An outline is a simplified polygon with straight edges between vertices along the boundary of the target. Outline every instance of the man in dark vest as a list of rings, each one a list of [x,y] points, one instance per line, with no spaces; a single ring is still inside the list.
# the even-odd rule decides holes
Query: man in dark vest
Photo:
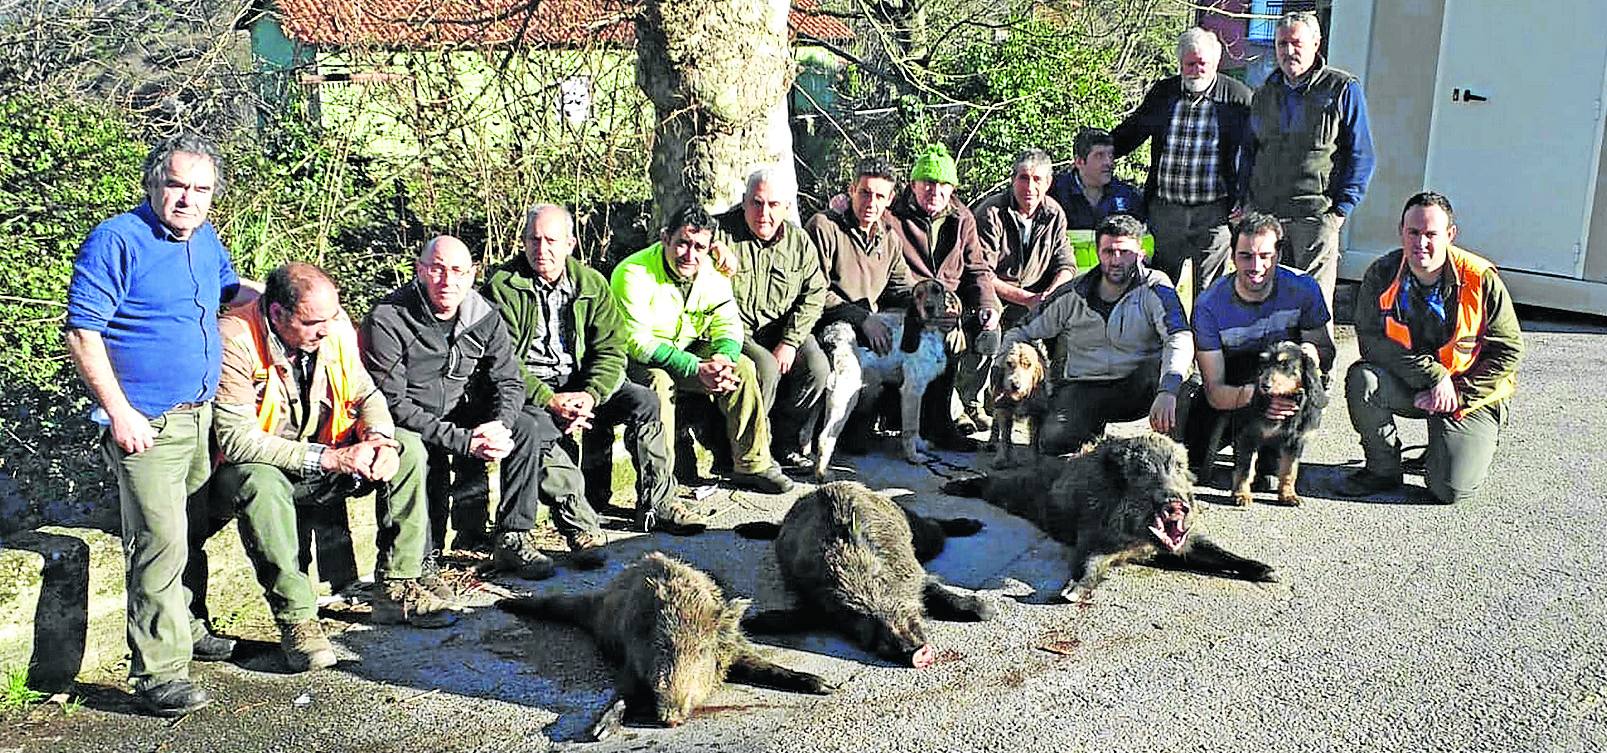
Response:
[[[1365,102],[1359,80],[1348,72],[1327,66],[1318,52],[1322,35],[1316,15],[1309,12],[1291,12],[1278,20],[1275,35],[1278,67],[1254,94],[1251,107],[1250,138],[1241,175],[1249,177],[1242,207],[1270,214],[1282,221],[1286,236],[1286,263],[1316,279],[1331,310],[1340,253],[1338,234],[1347,216],[1363,199],[1375,162]]]

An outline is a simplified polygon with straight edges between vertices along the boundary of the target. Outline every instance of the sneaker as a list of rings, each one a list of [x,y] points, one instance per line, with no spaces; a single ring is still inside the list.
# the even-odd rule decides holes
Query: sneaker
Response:
[[[297,673],[327,668],[335,665],[338,660],[333,648],[316,619],[309,619],[301,622],[280,624],[280,646],[287,665],[292,672]]]
[[[454,590],[442,577],[439,560],[433,553],[424,559],[419,579],[420,585],[427,589],[438,598],[448,601],[454,600],[457,596]]]
[[[700,515],[678,499],[670,499],[655,510],[649,508],[637,512],[638,528],[644,532],[651,530],[682,536],[693,535],[701,532],[707,528],[708,522],[706,516]]]
[[[572,565],[577,568],[586,570],[595,569],[604,565],[606,561],[606,552],[602,549],[606,543],[606,539],[600,531],[593,533],[583,532],[567,533],[562,536],[571,550],[570,559]]]
[[[169,718],[182,716],[206,707],[212,700],[206,691],[187,680],[180,679],[140,689],[136,694],[141,705],[148,711],[156,716]]]
[[[553,561],[540,551],[534,533],[530,531],[501,531],[498,536],[493,553],[492,562],[494,568],[512,573],[518,577],[533,580],[540,580],[553,576],[556,571]]]
[[[192,657],[193,661],[210,662],[218,662],[225,661],[231,658],[236,647],[236,640],[215,635],[209,628],[202,626],[200,635],[194,639],[192,646]]]
[[[766,494],[782,494],[792,490],[794,483],[783,474],[775,464],[771,464],[761,471],[748,473],[739,472],[731,474],[729,481],[735,486]]]
[[[419,584],[418,579],[387,579],[372,601],[372,622],[376,624],[399,624],[404,622],[414,627],[427,628],[440,628],[454,624],[459,616],[451,603],[439,598]]]
[[[1378,475],[1364,468],[1353,472],[1342,479],[1335,487],[1334,491],[1337,496],[1351,498],[1365,497],[1399,489],[1402,485],[1401,475],[1389,476]]]

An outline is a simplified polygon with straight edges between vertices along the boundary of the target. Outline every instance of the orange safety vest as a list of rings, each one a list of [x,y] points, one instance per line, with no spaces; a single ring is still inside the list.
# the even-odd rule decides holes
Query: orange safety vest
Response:
[[[360,403],[352,393],[354,387],[349,376],[361,368],[356,333],[348,321],[342,318],[330,323],[330,331],[320,346],[320,358],[326,378],[331,415],[319,435],[318,442],[335,447],[347,443],[353,432]],[[260,429],[269,434],[275,433],[283,405],[281,400],[287,391],[284,377],[271,361],[270,332],[261,306],[253,303],[230,312],[227,317],[240,320],[246,327],[251,359],[254,365],[253,382],[262,385],[256,413]],[[316,402],[317,396],[308,399]]]
[[[1485,314],[1484,277],[1494,270],[1494,265],[1482,258],[1455,246],[1447,248],[1448,271],[1455,276],[1458,288],[1455,328],[1449,340],[1435,352],[1436,359],[1455,377],[1470,369],[1482,351]],[[1399,303],[1404,275],[1410,274],[1403,251],[1401,264],[1393,283],[1380,294],[1378,301],[1386,337],[1408,349],[1413,349],[1411,333]],[[1509,374],[1489,394],[1458,409],[1453,416],[1459,420],[1472,411],[1506,398],[1515,392],[1515,378]]]

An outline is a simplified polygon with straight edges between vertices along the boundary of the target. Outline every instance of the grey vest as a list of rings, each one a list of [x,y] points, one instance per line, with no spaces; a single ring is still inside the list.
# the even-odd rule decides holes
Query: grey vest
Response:
[[[1327,212],[1333,203],[1328,193],[1343,116],[1339,103],[1340,95],[1356,77],[1340,69],[1320,66],[1305,87],[1293,91],[1286,85],[1281,72],[1274,73],[1255,93],[1252,103],[1251,122],[1255,160],[1249,184],[1249,206],[1283,218],[1313,216]],[[1294,118],[1284,131],[1283,113],[1289,98],[1294,98]]]

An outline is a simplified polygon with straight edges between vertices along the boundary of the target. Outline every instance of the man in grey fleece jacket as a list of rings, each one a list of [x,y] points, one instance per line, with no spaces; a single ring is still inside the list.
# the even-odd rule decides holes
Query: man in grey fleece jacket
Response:
[[[1132,420],[1147,416],[1154,431],[1177,436],[1181,425],[1178,396],[1193,361],[1193,338],[1176,291],[1166,275],[1144,267],[1139,239],[1147,232],[1143,223],[1128,215],[1110,215],[1095,230],[1100,265],[1052,294],[1031,318],[1004,334],[1004,350],[1019,342],[1053,339],[1065,358],[1062,372],[1054,375],[1053,407],[1038,439],[1045,454],[1070,453],[1101,434],[1108,422]]]

